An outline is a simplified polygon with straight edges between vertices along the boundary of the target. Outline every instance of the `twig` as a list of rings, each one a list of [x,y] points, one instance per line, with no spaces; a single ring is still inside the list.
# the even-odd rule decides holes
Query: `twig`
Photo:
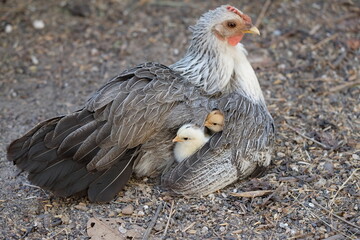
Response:
[[[196,222],[191,223],[189,226],[188,226],[182,230],[180,231],[185,232],[189,229],[194,226]]]
[[[293,127],[289,125],[286,123],[284,124],[290,129],[297,133],[299,135],[306,139],[310,140],[324,148],[324,149],[328,150],[332,149],[330,147],[312,138],[307,136],[304,134],[303,134]]]
[[[271,0],[267,0],[263,6],[261,11],[256,21],[255,26],[258,27],[259,27],[263,19],[264,18],[267,11],[271,3]]]
[[[43,189],[41,187],[34,185],[26,183],[23,183],[24,186],[26,186],[38,189]]]
[[[360,168],[358,168],[353,171],[353,172],[340,187],[333,197],[330,203],[330,207],[334,202],[336,197],[340,191],[344,188],[347,183],[358,170],[360,170]]]
[[[355,228],[360,229],[360,227],[355,225],[356,224],[354,224],[339,216],[333,213],[318,203],[317,203],[315,199],[312,199],[312,203],[315,205],[319,207],[328,213],[337,218],[343,221],[349,225]]]
[[[282,189],[284,184],[282,182],[278,188],[277,188],[266,198],[265,199],[261,205],[261,206],[265,206],[268,201],[276,194],[278,194],[281,189]]]
[[[355,81],[344,83],[346,84],[339,85],[330,89],[329,92],[334,93],[332,92],[337,92],[345,89],[350,88],[357,85],[360,85],[360,79],[359,81]]]
[[[170,211],[167,223],[164,231],[163,238],[165,238],[165,236],[166,236],[170,221],[171,217],[172,217],[174,204],[174,200],[172,200]]]
[[[293,195],[290,193],[291,196],[294,197],[295,201],[296,201],[305,209],[310,213],[316,218],[335,231],[350,239],[350,238],[351,237],[346,234],[342,232],[324,220],[315,213],[302,203]]]
[[[145,240],[149,239],[149,236],[152,229],[155,226],[156,222],[156,221],[163,206],[163,203],[160,203],[156,211],[156,212],[151,221],[142,239]]]
[[[334,34],[320,41],[316,44],[311,47],[311,50],[314,50],[320,47],[330,41],[336,39],[334,38],[338,37],[339,34],[337,33]]]
[[[238,197],[251,198],[258,197],[262,196],[267,195],[274,192],[273,190],[259,190],[255,191],[252,191],[236,193],[230,193],[231,196]]]

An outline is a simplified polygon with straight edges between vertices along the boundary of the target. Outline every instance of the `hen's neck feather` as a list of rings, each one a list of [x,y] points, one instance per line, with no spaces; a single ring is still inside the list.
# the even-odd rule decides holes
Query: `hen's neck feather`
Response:
[[[254,102],[264,103],[264,98],[257,78],[254,71],[247,58],[247,53],[241,42],[234,47],[223,41],[218,40],[209,28],[199,27],[199,23],[193,28],[194,34],[190,46],[184,58],[183,58],[171,66],[173,69],[178,71],[191,82],[202,89],[209,94],[224,93],[228,93],[236,91],[241,93]]]

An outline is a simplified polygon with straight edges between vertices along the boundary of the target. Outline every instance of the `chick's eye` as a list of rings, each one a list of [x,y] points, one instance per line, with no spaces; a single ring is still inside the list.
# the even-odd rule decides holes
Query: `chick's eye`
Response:
[[[227,25],[229,28],[235,28],[236,27],[236,23],[234,22],[228,22]]]

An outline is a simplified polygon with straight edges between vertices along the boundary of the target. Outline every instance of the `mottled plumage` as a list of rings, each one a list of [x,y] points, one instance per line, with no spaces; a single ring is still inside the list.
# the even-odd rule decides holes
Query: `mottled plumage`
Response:
[[[266,107],[262,93],[255,74],[246,57],[246,52],[241,44],[236,44],[246,32],[256,32],[248,16],[231,7],[222,6],[203,15],[193,29],[193,37],[188,51],[184,58],[170,67],[155,63],[145,63],[125,71],[112,79],[97,91],[78,112],[47,120],[39,124],[23,136],[10,144],[7,155],[9,160],[23,170],[29,173],[29,179],[32,183],[65,197],[77,194],[87,194],[91,201],[109,201],[121,190],[133,173],[139,176],[157,175],[168,169],[162,176],[162,185],[175,193],[193,196],[210,193],[227,185],[240,178],[245,178],[261,170],[269,165],[274,132],[273,121]],[[186,123],[202,125],[205,118],[214,108],[224,113],[226,123],[222,132],[215,133],[201,149],[175,167],[169,168],[173,161],[173,148],[171,140],[179,127]]]

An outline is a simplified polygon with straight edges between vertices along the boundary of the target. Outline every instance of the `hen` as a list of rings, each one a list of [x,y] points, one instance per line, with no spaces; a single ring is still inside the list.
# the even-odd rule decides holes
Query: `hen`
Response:
[[[274,133],[273,121],[268,111],[256,76],[246,56],[246,51],[240,42],[245,33],[260,33],[252,24],[250,17],[232,6],[223,6],[203,14],[192,29],[193,33],[189,48],[184,58],[169,67],[156,63],[145,63],[127,70],[110,80],[89,99],[82,108],[74,113],[53,118],[40,123],[23,136],[11,143],[7,150],[7,157],[19,168],[27,172],[29,181],[60,196],[87,195],[90,200],[99,202],[110,201],[125,185],[133,172],[139,176],[159,175],[172,159],[172,138],[179,127],[188,122],[199,125],[212,110],[217,109],[224,113],[226,124],[222,132],[217,133],[195,154],[180,163],[162,176],[162,185],[175,193],[193,196],[210,193],[240,179],[248,177],[260,172],[269,165]]]

